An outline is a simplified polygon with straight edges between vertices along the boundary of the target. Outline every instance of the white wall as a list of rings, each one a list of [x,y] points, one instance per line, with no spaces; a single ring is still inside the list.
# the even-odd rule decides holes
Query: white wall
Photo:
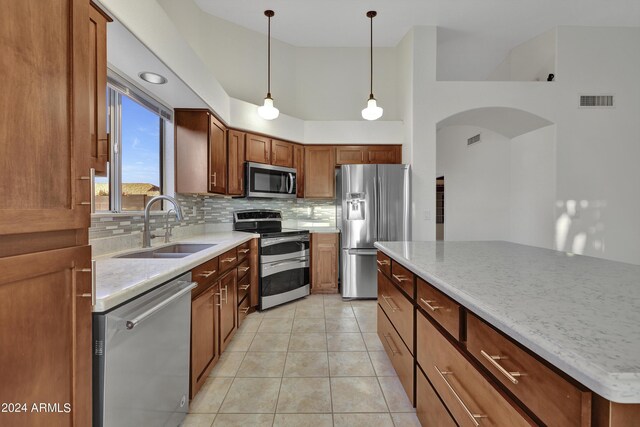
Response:
[[[510,184],[510,139],[484,128],[472,126],[449,126],[437,131],[437,176],[444,176],[445,186],[445,240],[509,240]],[[468,146],[467,139],[477,134],[481,134],[481,142]],[[431,185],[435,187],[435,179]]]
[[[510,224],[509,240],[518,243],[553,249],[555,242],[555,212],[556,170],[555,154],[556,146],[556,125],[551,125],[513,138],[510,143],[510,210],[509,214]]]

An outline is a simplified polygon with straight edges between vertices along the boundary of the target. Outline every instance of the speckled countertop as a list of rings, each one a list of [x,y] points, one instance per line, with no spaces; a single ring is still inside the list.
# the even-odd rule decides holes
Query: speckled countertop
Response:
[[[114,256],[143,250],[140,248],[104,255],[96,258],[96,303],[93,309],[94,313],[106,311],[135,297],[190,270],[194,267],[222,253],[259,235],[241,232],[221,232],[219,233],[207,233],[175,241],[171,243],[191,243],[214,244],[214,246],[183,258],[163,259],[136,259],[114,258]],[[165,245],[153,245],[159,247]]]
[[[505,242],[488,241],[484,242],[378,242],[376,247],[509,336],[601,396],[618,403],[640,403],[640,266]]]

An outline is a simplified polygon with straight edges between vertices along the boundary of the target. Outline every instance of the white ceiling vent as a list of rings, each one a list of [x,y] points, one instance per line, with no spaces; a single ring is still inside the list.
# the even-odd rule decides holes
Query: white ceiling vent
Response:
[[[614,108],[614,95],[580,95],[579,107],[584,108]]]
[[[467,140],[467,145],[470,146],[481,141],[481,136],[482,135],[478,134],[472,137]]]

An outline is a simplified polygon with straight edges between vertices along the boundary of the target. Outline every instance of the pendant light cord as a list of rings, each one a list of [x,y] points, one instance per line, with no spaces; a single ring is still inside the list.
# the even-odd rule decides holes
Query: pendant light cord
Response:
[[[371,15],[370,18],[370,98],[373,98],[373,15]]]
[[[270,61],[271,53],[270,49],[271,39],[271,17],[272,16],[268,15],[268,92],[267,97],[271,98],[270,87],[270,68],[271,70]]]

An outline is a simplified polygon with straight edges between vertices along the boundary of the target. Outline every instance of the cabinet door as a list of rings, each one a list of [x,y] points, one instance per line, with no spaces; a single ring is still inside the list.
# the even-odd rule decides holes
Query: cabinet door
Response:
[[[198,391],[204,383],[207,377],[206,373],[211,365],[216,362],[218,357],[217,344],[217,336],[215,335],[214,326],[217,321],[215,317],[215,293],[218,288],[216,284],[201,294],[192,301],[191,314],[191,397],[195,396]]]
[[[363,164],[367,163],[365,159],[365,153],[367,147],[361,146],[336,146],[336,162],[338,165],[349,164]]]
[[[271,144],[271,164],[273,165],[287,167],[293,167],[293,144],[286,142],[272,139]]]
[[[338,234],[334,233],[313,233],[311,236],[311,263],[312,267],[311,278],[312,292],[317,293],[337,293],[338,289],[338,276],[337,272],[338,266]]]
[[[0,413],[0,426],[43,426],[60,425],[81,427],[91,425],[91,380],[92,358],[91,327],[92,323],[90,246],[82,246],[3,258],[0,258],[0,329],[0,402],[26,402],[30,411],[32,402],[58,403],[71,405],[71,413]]]
[[[246,161],[251,162],[255,162],[267,164],[270,164],[271,139],[264,137],[248,133],[246,136]]]
[[[297,190],[297,198],[304,198],[304,184],[305,180],[304,167],[304,146],[298,144],[294,144],[293,149],[293,166],[296,170]]]
[[[228,130],[228,161],[227,194],[232,195],[244,195],[244,173],[245,151],[245,133],[233,130]]]
[[[366,162],[364,163],[375,164],[401,164],[401,146],[365,146]]]
[[[204,110],[176,110],[175,111],[175,177],[176,193],[208,193],[210,186],[210,182],[208,169],[209,131],[209,113]]]
[[[305,151],[305,198],[335,198],[335,151],[333,146],[306,146]]]
[[[112,21],[92,2],[89,11],[89,103],[90,127],[90,155],[91,165],[95,170],[97,176],[107,176],[107,164],[109,157],[109,148],[106,121],[107,58],[106,31],[107,22]]]
[[[89,92],[88,69],[89,3],[85,0],[22,0],[3,2],[0,18],[0,39],[2,43],[2,73],[3,88],[0,100],[0,193],[2,200],[0,207],[0,235],[89,228],[90,181],[82,178],[89,176]]]
[[[237,328],[237,269],[234,268],[225,275],[220,281],[221,302],[220,313],[220,352],[224,351],[226,347],[233,337]]]
[[[227,154],[226,129],[223,124],[210,114],[209,147],[209,171],[210,175],[209,186],[209,193],[226,194]]]

